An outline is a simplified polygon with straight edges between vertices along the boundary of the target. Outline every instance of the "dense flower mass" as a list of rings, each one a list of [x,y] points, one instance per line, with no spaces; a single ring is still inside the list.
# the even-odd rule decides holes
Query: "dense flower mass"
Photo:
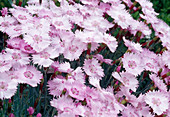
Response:
[[[57,7],[52,0],[42,0],[41,4],[35,0],[30,0],[27,7],[21,7],[13,5],[13,8],[2,10],[2,17],[0,17],[0,31],[9,38],[4,39],[4,47],[0,54],[0,99],[9,99],[16,93],[18,84],[26,84],[35,87],[39,84],[41,85],[46,81],[50,95],[54,96],[50,102],[51,106],[55,107],[58,112],[58,117],[76,117],[80,116],[85,117],[115,117],[119,116],[126,117],[151,117],[159,115],[168,115],[170,107],[169,87],[170,81],[169,47],[170,37],[169,33],[170,29],[168,25],[156,17],[158,15],[152,7],[152,3],[147,0],[136,0],[133,2],[129,0],[58,0],[59,4]],[[134,5],[138,3],[142,9],[140,14],[140,19],[136,20],[130,13],[135,11]],[[144,42],[148,37],[151,38],[152,30],[156,31],[154,39],[148,39],[148,41]],[[159,43],[161,47],[154,51],[153,43]],[[34,110],[32,107],[28,109],[30,115],[34,114]],[[47,74],[51,75],[47,82]],[[148,86],[141,86],[142,83]],[[112,56],[108,57],[108,53]]]

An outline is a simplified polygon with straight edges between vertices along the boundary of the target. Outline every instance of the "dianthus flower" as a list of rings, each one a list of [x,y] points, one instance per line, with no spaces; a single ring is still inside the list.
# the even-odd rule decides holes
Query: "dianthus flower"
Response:
[[[152,91],[149,92],[145,94],[145,98],[144,99],[147,104],[153,109],[153,112],[159,115],[160,115],[167,110],[169,106],[169,100],[170,102],[169,97],[169,96],[163,92],[157,91],[150,92]]]

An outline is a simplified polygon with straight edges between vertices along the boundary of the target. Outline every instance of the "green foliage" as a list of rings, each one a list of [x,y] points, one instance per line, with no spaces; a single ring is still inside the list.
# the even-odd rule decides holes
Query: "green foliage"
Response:
[[[153,3],[153,7],[158,14],[159,12],[158,18],[162,19],[164,21],[170,26],[170,13],[169,15],[170,11],[170,1],[168,0],[149,0]]]

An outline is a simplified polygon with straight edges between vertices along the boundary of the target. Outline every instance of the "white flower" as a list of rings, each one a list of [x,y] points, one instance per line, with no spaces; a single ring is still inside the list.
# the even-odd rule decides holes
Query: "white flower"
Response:
[[[153,110],[156,114],[160,115],[167,110],[169,105],[169,101],[168,97],[165,93],[158,91],[157,92],[155,91],[151,92],[149,92],[145,95],[145,99],[144,97],[146,103],[149,104],[149,105]]]

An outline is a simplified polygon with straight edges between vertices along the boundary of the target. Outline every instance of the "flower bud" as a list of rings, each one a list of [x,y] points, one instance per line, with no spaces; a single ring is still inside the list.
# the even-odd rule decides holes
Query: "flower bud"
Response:
[[[34,112],[34,108],[33,107],[29,107],[27,110],[29,113],[29,115],[32,115]]]
[[[38,117],[42,117],[41,113],[39,113],[35,116]]]

